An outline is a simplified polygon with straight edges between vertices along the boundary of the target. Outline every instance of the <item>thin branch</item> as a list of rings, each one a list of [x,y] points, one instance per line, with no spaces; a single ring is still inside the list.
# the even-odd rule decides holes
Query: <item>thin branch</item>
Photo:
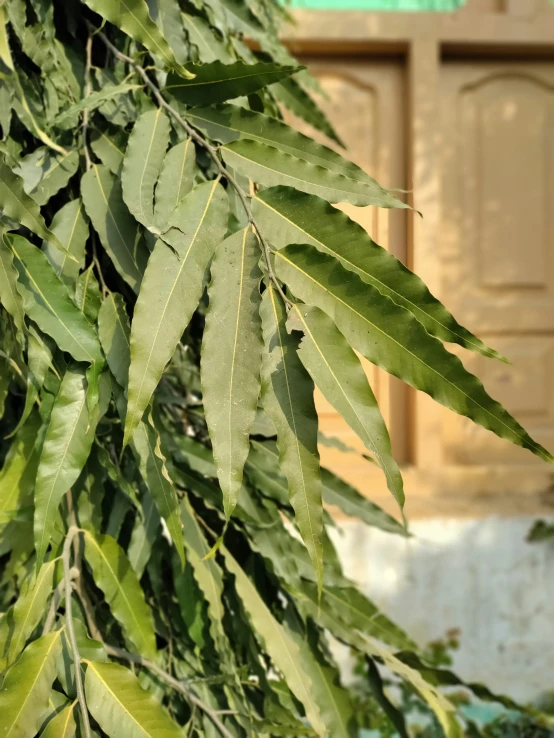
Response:
[[[70,565],[71,549],[74,537],[79,534],[79,529],[73,525],[69,529],[64,544],[62,558],[63,563],[65,590],[65,614],[69,641],[72,653],[74,665],[75,681],[77,696],[81,712],[83,725],[84,738],[91,738],[91,732],[87,706],[83,686],[81,670],[81,660],[76,639],[73,621],[71,596],[72,592],[72,573]]]
[[[104,644],[106,650],[108,654],[117,658],[137,664],[149,670],[158,676],[186,698],[193,706],[197,707],[201,710],[208,716],[215,726],[225,738],[233,738],[232,734],[225,726],[219,717],[221,713],[213,709],[207,705],[188,689],[178,680],[162,669],[153,662],[138,655],[133,654],[125,650]],[[225,715],[232,713],[225,711]]]
[[[291,307],[292,303],[284,293],[275,274],[271,261],[271,249],[256,220],[246,194],[234,177],[221,162],[216,149],[165,100],[156,84],[149,78],[146,70],[133,59],[119,51],[102,32],[98,32],[98,36],[113,55],[120,60],[133,66],[142,78],[145,84],[152,92],[160,107],[166,110],[179,125],[187,132],[191,139],[195,141],[205,149],[215,164],[220,174],[225,177],[236,192],[244,209],[249,222],[255,230],[262,246],[269,277],[284,301],[287,307]],[[90,24],[88,28],[93,28]]]
[[[91,91],[90,75],[92,64],[92,50],[93,34],[89,33],[86,45],[86,62],[84,78],[84,95],[85,99],[90,95]],[[83,112],[82,135],[82,143],[84,152],[87,172],[91,167],[91,159],[87,139],[89,120],[89,109],[85,108]]]
[[[61,598],[65,588],[65,581],[63,578],[57,586],[54,592],[47,617],[44,624],[42,635],[47,634],[53,628],[57,610],[61,601]]]

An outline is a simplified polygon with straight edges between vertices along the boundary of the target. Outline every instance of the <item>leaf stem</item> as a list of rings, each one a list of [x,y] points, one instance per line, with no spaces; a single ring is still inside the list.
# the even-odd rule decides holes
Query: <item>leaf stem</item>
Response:
[[[64,575],[65,593],[65,614],[69,641],[72,653],[74,665],[75,681],[77,697],[82,715],[84,738],[91,738],[91,732],[88,711],[84,691],[81,672],[81,660],[76,639],[73,621],[71,597],[72,591],[72,572],[70,564],[71,553],[71,549],[74,537],[79,534],[80,530],[76,526],[72,525],[69,529],[64,542],[62,558]]]
[[[205,149],[213,161],[220,174],[225,177],[236,192],[244,209],[249,222],[255,230],[259,238],[265,258],[268,274],[276,289],[284,301],[287,308],[292,307],[292,303],[285,294],[275,274],[271,261],[271,249],[256,220],[246,194],[235,178],[225,167],[222,163],[215,148],[165,100],[158,87],[148,76],[146,70],[133,59],[119,51],[102,32],[97,31],[99,37],[111,53],[120,60],[133,66],[142,78],[145,84],[152,92],[160,107],[166,110],[177,123],[187,132],[191,139],[195,141]],[[90,23],[88,28],[93,28]]]

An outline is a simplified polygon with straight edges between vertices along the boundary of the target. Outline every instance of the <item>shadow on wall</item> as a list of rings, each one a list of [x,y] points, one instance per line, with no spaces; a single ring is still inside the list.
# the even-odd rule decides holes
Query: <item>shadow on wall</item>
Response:
[[[359,584],[365,593],[421,645],[442,637],[449,628],[460,628],[460,650],[454,653],[454,667],[463,679],[481,681],[494,690],[524,701],[534,700],[546,691],[554,689],[554,655],[551,645],[554,616],[554,541],[530,544],[525,539],[534,519],[529,516],[510,519],[490,518],[476,520],[438,519],[414,522],[412,527],[413,539],[407,540],[372,529],[358,522],[344,522],[331,534],[348,576]],[[345,666],[344,656],[338,655]]]

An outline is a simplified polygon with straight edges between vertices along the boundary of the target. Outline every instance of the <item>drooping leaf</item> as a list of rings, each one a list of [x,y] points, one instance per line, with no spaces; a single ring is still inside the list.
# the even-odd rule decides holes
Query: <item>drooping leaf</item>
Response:
[[[122,278],[137,292],[139,288],[148,257],[148,252],[139,237],[137,225],[123,201],[120,180],[115,178],[105,165],[94,165],[81,179],[81,192],[86,211],[104,247]]]
[[[91,567],[95,583],[103,592],[113,615],[122,626],[125,638],[133,650],[149,658],[155,658],[156,646],[152,614],[144,598],[144,594],[137,577],[123,550],[114,539],[107,535],[95,535],[90,531],[85,531],[83,535],[85,542],[85,558]]]
[[[165,520],[183,567],[185,562],[182,532],[179,511],[179,503],[176,491],[168,472],[165,462],[166,460],[162,452],[159,435],[151,419],[147,422],[142,420],[136,428],[133,435],[132,446],[138,458],[140,472],[155,502],[160,514]]]
[[[131,329],[131,363],[129,371],[128,406],[125,427],[124,445],[129,441],[140,420],[167,363],[173,354],[180,338],[198,304],[202,293],[204,273],[218,244],[223,238],[227,225],[227,202],[225,192],[216,181],[199,185],[186,197],[172,217],[172,227],[156,245],[150,257],[141,289],[135,308]],[[171,250],[164,241],[172,245]]]
[[[323,133],[330,139],[344,147],[344,145],[332,125],[311,95],[306,92],[297,79],[293,78],[289,78],[273,85],[269,88],[273,93],[279,102],[292,113],[310,125],[315,129]]]
[[[225,559],[227,568],[235,577],[235,586],[254,629],[262,640],[264,646],[275,665],[282,673],[286,680],[289,687],[298,700],[302,703],[311,726],[318,735],[323,736],[326,731],[321,717],[320,710],[311,691],[311,682],[303,667],[298,646],[280,623],[276,620],[256,589],[252,582],[227,549],[222,546],[221,550]]]
[[[64,251],[64,246],[57,237],[47,228],[37,203],[25,193],[22,179],[12,172],[6,164],[0,162],[0,208],[4,214],[25,226],[39,237],[49,242],[55,247]]]
[[[286,630],[298,647],[303,670],[306,672],[311,684],[311,695],[317,704],[326,727],[328,735],[334,738],[358,738],[359,732],[350,696],[347,690],[341,685],[339,671],[326,660],[317,641],[315,629],[310,627],[307,633],[302,632],[301,626],[297,618],[289,618],[290,623]]]
[[[373,363],[418,389],[425,392],[438,402],[463,415],[470,417],[473,421],[501,437],[530,450],[546,461],[554,462],[550,453],[534,441],[509,413],[498,403],[491,399],[477,378],[465,370],[460,360],[446,350],[440,341],[428,334],[412,314],[344,268],[335,258],[306,245],[286,246],[276,253],[276,268],[279,275],[290,287],[294,294],[305,302],[320,308],[331,317],[352,347]]]
[[[299,70],[301,68],[282,66],[271,63],[260,62],[253,64],[246,64],[240,60],[230,64],[223,64],[220,60],[205,64],[188,64],[187,69],[195,75],[193,79],[183,79],[176,75],[170,73],[165,89],[180,101],[188,105],[204,105],[218,103],[237,97],[250,94],[267,85],[285,78]]]
[[[161,32],[150,16],[146,0],[121,0],[116,5],[110,0],[86,0],[86,4],[106,20],[117,26],[134,40],[142,44],[152,53],[160,58],[166,66],[177,71],[186,78],[191,74],[177,62],[169,45]]]
[[[21,657],[7,672],[0,695],[0,714],[2,718],[3,738],[33,738],[40,728],[42,715],[48,709],[48,699],[56,673],[55,659],[61,647],[61,632],[57,631],[41,637],[29,644]]]
[[[219,61],[225,64],[230,64],[235,60],[224,41],[210,25],[200,16],[193,15],[186,13],[182,13],[183,22],[189,38],[190,43],[196,47],[198,54],[198,61],[205,63],[209,63]]]
[[[224,510],[227,518],[231,517],[242,483],[243,469],[249,450],[249,433],[255,418],[260,387],[260,374],[262,343],[259,308],[261,303],[259,288],[261,272],[258,266],[260,251],[258,240],[250,228],[246,228],[225,240],[217,249],[211,268],[212,280],[208,290],[209,300],[202,346],[201,373],[204,408],[223,498]]]
[[[128,373],[130,361],[130,328],[129,319],[126,311],[124,298],[118,293],[111,292],[102,302],[98,316],[98,329],[100,342],[110,369],[120,386],[125,388],[127,384]]]
[[[376,244],[360,225],[325,201],[312,195],[302,194],[289,187],[275,187],[259,193],[253,204],[254,212],[261,225],[270,232],[272,245],[279,249],[289,244],[306,243],[335,256],[345,268],[356,273],[363,281],[371,285],[413,314],[429,333],[444,341],[453,342],[484,355],[503,359],[498,353],[488,347],[461,325],[429,291],[419,277],[408,270],[395,256]]]
[[[4,8],[0,6],[0,58],[9,69],[14,70],[14,67],[7,34],[7,18],[4,13]]]
[[[127,738],[183,738],[183,733],[180,727],[174,723],[160,703],[140,686],[139,680],[129,669],[118,664],[86,661],[85,691],[87,703],[92,715],[105,733],[113,738],[120,736]]]
[[[0,229],[0,302],[5,309],[13,318],[17,330],[23,333],[25,328],[23,301],[17,289],[17,271],[14,265],[14,258],[13,253],[4,240],[4,235]]]
[[[137,515],[134,522],[133,530],[127,551],[129,561],[140,580],[150,557],[160,525],[160,515],[152,497],[147,491],[141,498],[142,517]]]
[[[75,738],[77,727],[74,715],[74,711],[76,700],[71,704],[66,706],[53,717],[48,723],[46,727],[41,734],[41,738]]]
[[[194,144],[191,138],[187,139],[169,150],[164,159],[158,183],[156,187],[155,200],[154,220],[158,229],[163,233],[173,212],[180,204],[183,199],[191,190],[194,184],[194,170],[196,157]]]
[[[248,140],[274,147],[296,158],[304,160],[317,167],[323,168],[343,177],[350,183],[353,189],[376,188],[378,184],[359,167],[331,149],[316,142],[275,118],[250,110],[230,104],[226,104],[216,107],[198,108],[187,111],[187,117],[195,126],[204,131],[212,138],[225,144],[240,140]]]
[[[58,126],[63,126],[63,124],[72,119],[78,114],[85,110],[92,111],[102,106],[105,102],[141,88],[141,85],[137,84],[121,83],[123,84],[115,85],[106,84],[101,90],[92,93],[78,102],[70,106],[58,115],[54,123]]]
[[[391,701],[385,691],[383,681],[374,660],[368,656],[366,660],[368,669],[367,678],[369,685],[376,700],[398,733],[399,738],[410,738],[406,725],[404,715],[400,709]]]
[[[220,147],[226,163],[245,176],[267,187],[279,185],[291,186],[298,190],[318,196],[332,203],[348,202],[354,205],[363,206],[371,205],[386,208],[406,208],[407,206],[375,182],[366,184],[346,176],[341,172],[323,165],[314,165],[310,160],[289,153],[279,145],[268,145],[257,140],[243,138]]]
[[[81,365],[74,365],[67,368],[53,407],[40,459],[36,480],[34,530],[38,565],[43,561],[54,528],[56,511],[63,496],[79,476],[90,453],[100,412],[98,407],[91,417],[87,403],[87,384],[85,371]]]
[[[11,665],[17,658],[23,649],[27,640],[43,617],[52,590],[55,562],[51,561],[43,564],[37,575],[32,574],[23,587],[17,600],[0,621],[0,644],[3,650],[0,654],[0,672]]]
[[[30,318],[36,322],[42,331],[53,337],[61,349],[70,353],[76,361],[93,362],[103,362],[99,341],[93,328],[69,297],[66,287],[56,275],[44,253],[21,236],[9,235],[9,243],[16,257],[14,262],[18,272],[17,288],[22,296],[25,311]]]
[[[178,0],[147,0],[150,15],[159,27],[170,46],[176,59],[179,64],[185,63],[188,59],[188,45],[184,28],[180,6]]]
[[[89,234],[88,223],[83,208],[82,201],[78,198],[69,202],[60,209],[53,218],[51,225],[51,231],[58,237],[69,253],[75,257],[76,261],[69,259],[67,254],[55,249],[46,241],[43,245],[43,249],[56,274],[64,282],[71,294],[74,288],[80,269],[84,268],[85,260],[85,247]]]
[[[322,547],[322,506],[319,458],[317,447],[317,418],[313,397],[313,384],[297,355],[298,339],[288,333],[285,326],[286,318],[284,305],[271,285],[263,294],[261,313],[265,348],[262,365],[262,397],[264,409],[276,427],[281,468],[287,477],[290,501],[295,511],[297,525],[311,557],[318,581],[322,582],[323,570]]]
[[[329,317],[317,308],[296,304],[291,311],[288,324],[292,329],[299,328],[304,334],[298,354],[303,364],[322,393],[358,435],[377,460],[386,477],[388,488],[402,509],[404,502],[404,494],[402,476],[393,456],[388,432],[374,395],[360,361],[343,336]]]
[[[77,170],[79,162],[79,155],[77,150],[69,151],[63,154],[53,151],[47,147],[40,147],[22,159],[18,167],[14,172],[23,177],[25,192],[39,205],[43,205],[62,188],[66,186]]]
[[[161,108],[143,113],[137,120],[129,139],[123,163],[122,178],[122,190],[123,198],[130,211],[138,221],[146,227],[152,230],[154,226],[154,215],[153,208],[154,188],[161,170],[169,140],[170,127],[169,120]]]

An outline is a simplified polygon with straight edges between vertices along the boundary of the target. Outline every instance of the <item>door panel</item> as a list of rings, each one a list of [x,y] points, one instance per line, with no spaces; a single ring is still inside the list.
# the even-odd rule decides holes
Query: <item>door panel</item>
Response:
[[[461,322],[509,358],[511,366],[478,357],[462,356],[466,366],[480,376],[492,396],[502,402],[541,444],[554,451],[554,221],[552,203],[554,195],[554,65],[537,63],[444,63],[441,89],[443,152],[441,255],[443,299]],[[444,464],[540,464],[531,454],[500,440],[462,418],[443,414]]]
[[[286,117],[295,127],[345,155],[360,166],[385,187],[404,188],[406,180],[406,163],[404,133],[405,119],[402,66],[396,63],[373,61],[343,61],[339,59],[304,58],[301,63],[307,64],[328,97],[319,99],[320,106],[324,109],[346,147],[346,152],[290,114]],[[407,409],[407,391],[401,383],[382,372],[364,360],[364,366],[390,430],[396,459],[406,461],[408,444]],[[406,260],[406,218],[404,212],[380,209],[372,207],[360,208],[345,203],[338,207],[363,226],[377,243],[390,250],[401,259]],[[317,391],[316,401],[322,433],[339,439],[349,446],[363,452],[365,447],[330,404]],[[349,479],[353,468],[353,458],[335,449],[324,446],[320,448],[323,464]]]

